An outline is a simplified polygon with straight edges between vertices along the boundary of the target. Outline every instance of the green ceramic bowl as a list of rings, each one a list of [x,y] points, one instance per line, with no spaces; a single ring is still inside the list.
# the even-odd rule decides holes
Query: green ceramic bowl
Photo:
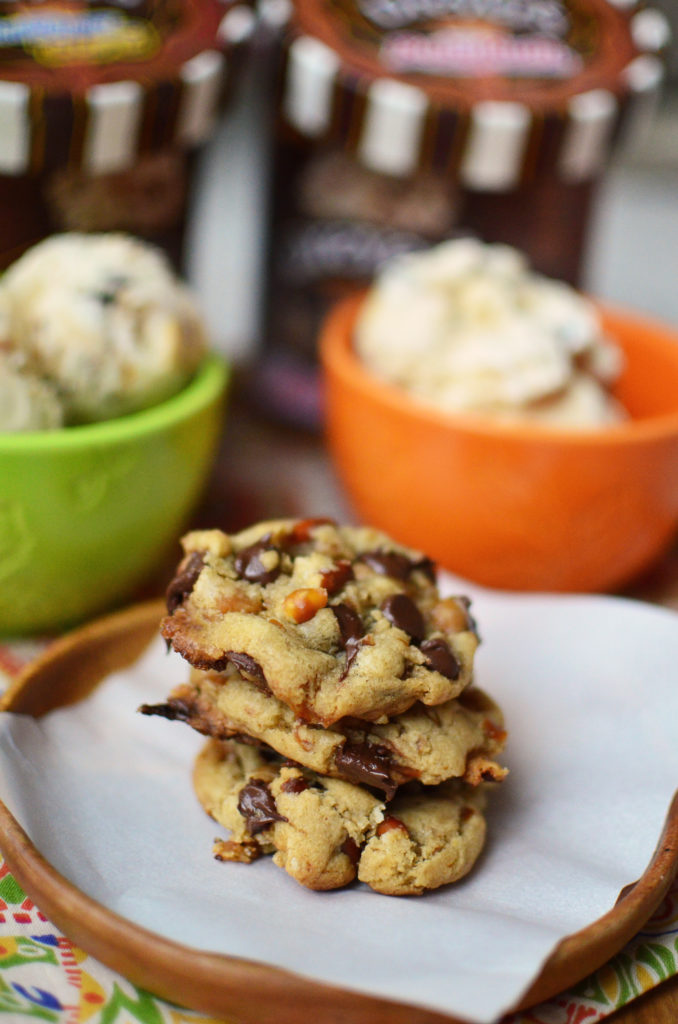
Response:
[[[207,481],[221,428],[223,403],[229,371],[221,359],[210,355],[184,390],[152,408],[102,423],[34,433],[0,434],[0,635],[59,630],[124,601],[160,567],[178,538]]]

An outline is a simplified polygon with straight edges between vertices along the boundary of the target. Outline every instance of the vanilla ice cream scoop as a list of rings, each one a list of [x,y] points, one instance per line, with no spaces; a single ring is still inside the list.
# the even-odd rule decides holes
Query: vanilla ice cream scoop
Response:
[[[21,354],[27,371],[56,390],[63,406],[66,424],[111,418],[152,405],[182,388],[207,350],[204,325],[188,289],[178,280],[162,253],[146,244],[123,234],[72,234],[56,235],[35,246],[10,267],[0,282],[0,345]]]
[[[58,428],[63,425],[63,409],[55,389],[45,382],[25,371],[17,361],[7,354],[0,352],[0,432],[13,432],[47,430]]]
[[[357,352],[369,370],[443,410],[482,413],[505,419],[525,419],[572,427],[588,427],[618,421],[626,415],[608,391],[621,368],[621,352],[604,336],[595,307],[571,287],[533,273],[519,252],[503,245],[487,245],[473,239],[460,239],[398,258],[386,266],[370,290],[357,321],[354,341]]]

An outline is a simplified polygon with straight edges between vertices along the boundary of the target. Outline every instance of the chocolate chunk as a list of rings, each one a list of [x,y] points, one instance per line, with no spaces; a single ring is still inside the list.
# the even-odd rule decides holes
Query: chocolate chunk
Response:
[[[251,835],[255,835],[278,821],[288,820],[278,813],[274,799],[267,784],[261,780],[251,780],[240,791],[238,801],[238,810],[245,820],[247,830]]]
[[[352,743],[346,742],[335,754],[335,764],[337,768],[348,781],[357,784],[364,784],[383,790],[387,799],[391,799],[396,792],[397,784],[392,777],[393,763],[390,751],[384,746],[365,743]]]
[[[182,604],[186,597],[190,595],[201,572],[204,562],[204,552],[194,551],[183,562],[180,571],[170,583],[166,591],[166,603],[168,614],[172,615],[176,608]]]
[[[432,638],[421,644],[421,651],[426,655],[428,667],[453,680],[458,679],[461,671],[461,665],[445,640],[438,638]]]
[[[264,552],[278,550],[271,542],[270,534],[259,541],[240,551],[234,559],[234,567],[239,576],[250,582],[263,585],[273,582],[280,574],[279,564],[270,569],[263,564],[260,557]]]
[[[342,642],[346,648],[349,641],[354,641],[362,637],[364,630],[362,619],[356,611],[348,605],[344,603],[339,603],[330,607],[336,617],[339,628]]]
[[[236,666],[240,671],[254,682],[257,687],[265,692],[270,693],[270,689],[260,664],[253,658],[244,652],[226,651],[223,657],[229,662]]]
[[[405,631],[415,642],[420,643],[426,635],[426,629],[423,616],[412,600],[406,594],[394,594],[385,599],[380,608],[388,620],[395,626]]]

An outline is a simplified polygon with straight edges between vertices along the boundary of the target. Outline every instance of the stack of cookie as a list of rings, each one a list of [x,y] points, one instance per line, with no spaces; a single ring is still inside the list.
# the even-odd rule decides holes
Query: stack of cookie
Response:
[[[185,555],[168,590],[168,614],[161,626],[164,639],[191,664],[190,677],[161,704],[141,706],[141,712],[181,720],[211,738],[194,766],[194,786],[205,811],[231,831],[229,840],[217,840],[214,855],[223,860],[250,861],[267,852],[300,883],[317,890],[340,887],[357,878],[384,894],[414,894],[454,881],[471,869],[485,838],[484,801],[488,782],[500,782],[506,771],[493,760],[506,741],[501,710],[471,681],[478,635],[465,598],[440,598],[431,561],[371,528],[339,526],[327,519],[267,521],[231,537],[218,530],[195,532],[184,538]]]

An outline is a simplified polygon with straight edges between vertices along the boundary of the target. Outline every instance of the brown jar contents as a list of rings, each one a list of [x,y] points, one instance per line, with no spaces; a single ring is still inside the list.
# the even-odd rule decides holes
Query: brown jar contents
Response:
[[[3,95],[3,130],[0,140],[0,203],[4,212],[0,233],[0,268],[4,268],[49,234],[65,231],[122,231],[139,236],[163,248],[178,270],[182,269],[185,224],[197,150],[211,137],[235,60],[240,60],[229,34],[227,15],[236,2],[243,8],[250,0],[205,0],[199,4],[186,0],[110,2],[104,5],[76,4],[61,0],[45,4],[21,4],[9,13],[0,12],[0,29],[11,25],[12,45],[2,47],[0,85],[11,85]]]

